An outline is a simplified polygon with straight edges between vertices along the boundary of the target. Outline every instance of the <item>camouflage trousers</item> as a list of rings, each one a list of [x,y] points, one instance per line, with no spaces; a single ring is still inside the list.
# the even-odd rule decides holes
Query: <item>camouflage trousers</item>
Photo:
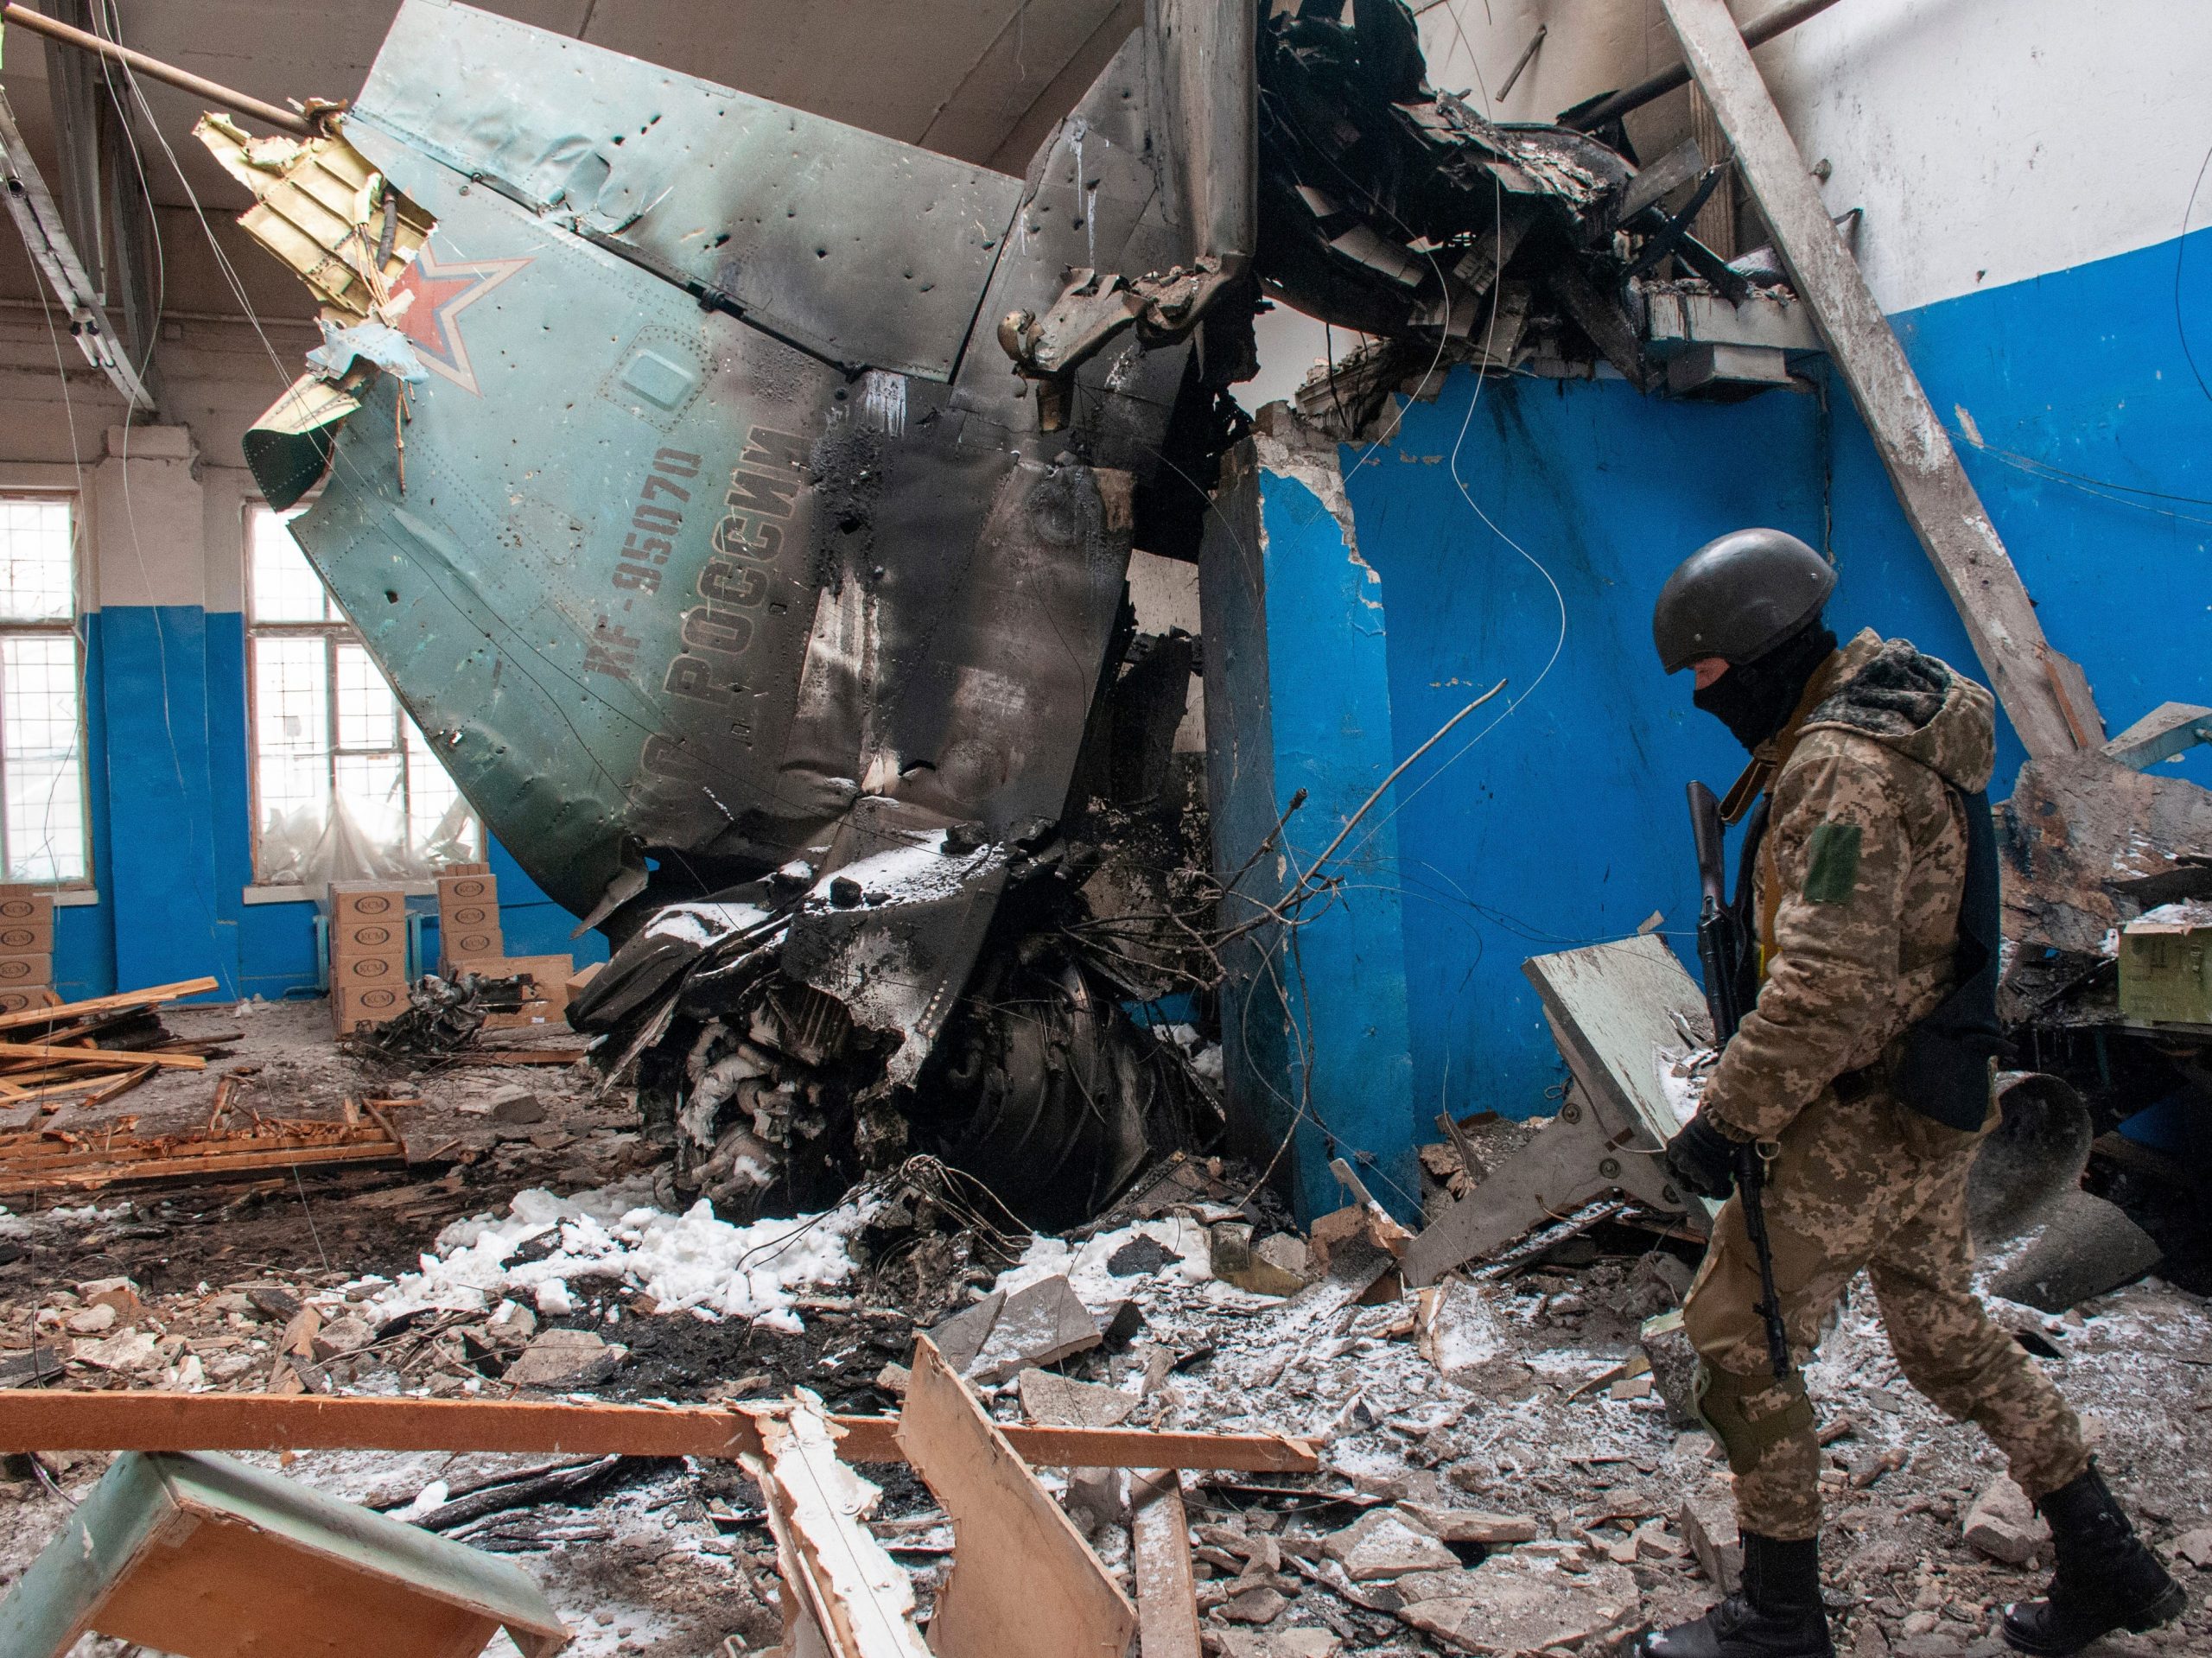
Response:
[[[1778,1297],[1795,1367],[1808,1360],[1828,1313],[1861,1267],[1869,1273],[1891,1349],[1907,1380],[1952,1418],[1977,1423],[2009,1459],[2013,1478],[2032,1499],[2056,1490],[2086,1469],[2088,1458],[2077,1417],[2030,1356],[1991,1320],[1972,1286],[1966,1185],[1975,1153],[1997,1115],[1977,1134],[1936,1125],[1878,1091],[1845,1103],[1827,1091],[1784,1131],[1765,1186],[1764,1207]],[[1737,1197],[1720,1210],[1707,1255],[1684,1305],[1685,1331],[1702,1358],[1700,1407],[1730,1457],[1742,1528],[1783,1540],[1816,1537],[1820,1528],[1820,1445],[1801,1370],[1777,1383],[1770,1363],[1758,1267]]]

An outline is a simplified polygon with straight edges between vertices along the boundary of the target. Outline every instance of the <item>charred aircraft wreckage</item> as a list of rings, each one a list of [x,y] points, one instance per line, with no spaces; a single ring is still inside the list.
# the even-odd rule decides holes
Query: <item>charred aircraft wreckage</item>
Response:
[[[1495,125],[1428,86],[1410,11],[1398,0],[1153,0],[1146,19],[1017,180],[442,0],[406,0],[359,98],[306,139],[257,137],[213,115],[200,134],[257,199],[242,222],[317,294],[326,340],[246,445],[270,504],[315,500],[290,527],[485,823],[546,891],[610,937],[614,956],[570,1010],[611,1072],[634,1070],[646,1120],[677,1144],[680,1182],[735,1214],[810,1206],[918,1150],[972,1172],[1030,1220],[1078,1219],[1109,1201],[1154,1149],[1205,1140],[1219,1120],[1177,1057],[1122,1011],[1159,989],[1079,942],[1088,850],[1070,834],[1135,659],[1191,663],[1134,634],[1124,580],[1132,549],[1194,558],[1221,455],[1249,425],[1230,388],[1255,372],[1252,320],[1268,294],[1385,341],[1369,413],[1407,372],[1542,350],[1649,377],[1639,279],[1670,252],[1728,301],[1746,287],[1660,204],[1711,173],[1681,155],[1642,173],[1623,152],[1566,127]]]

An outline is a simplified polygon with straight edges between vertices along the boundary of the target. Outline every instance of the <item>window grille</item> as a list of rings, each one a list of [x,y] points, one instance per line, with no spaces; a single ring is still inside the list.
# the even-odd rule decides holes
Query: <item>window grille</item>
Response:
[[[8,881],[53,886],[86,883],[90,871],[83,714],[82,641],[77,626],[75,538],[76,502],[62,495],[0,495],[0,859]]]

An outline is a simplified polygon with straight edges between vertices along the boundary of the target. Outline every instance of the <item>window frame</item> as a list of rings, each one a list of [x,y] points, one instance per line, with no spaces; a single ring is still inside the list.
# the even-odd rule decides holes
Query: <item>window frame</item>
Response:
[[[414,759],[409,740],[410,729],[421,738],[423,759],[443,769],[427,734],[422,733],[366,645],[365,639],[325,585],[321,589],[325,617],[319,620],[264,620],[257,614],[254,560],[256,514],[268,514],[279,531],[293,512],[279,512],[261,499],[249,496],[243,504],[240,520],[249,809],[249,854],[253,888],[267,891],[291,886],[294,883],[271,883],[264,873],[261,841],[267,820],[263,795],[258,640],[319,638],[322,641],[324,753],[327,800],[334,804],[339,796],[339,765],[345,758],[395,756],[398,760],[401,821],[411,828],[414,822]],[[342,646],[358,648],[384,684],[393,702],[395,745],[388,748],[342,747],[339,665]],[[489,843],[481,816],[470,804],[468,811],[480,849]],[[314,504],[311,496],[296,510],[302,512]]]
[[[70,638],[73,645],[76,727],[71,747],[77,771],[81,874],[24,883],[37,891],[58,895],[97,893],[90,759],[90,693],[85,600],[86,517],[82,492],[74,488],[0,484],[0,505],[18,502],[62,505],[68,513],[68,613],[67,617],[16,621],[0,616],[0,641],[13,638]],[[0,880],[13,880],[12,858],[3,808],[0,810]],[[4,799],[8,765],[3,725],[0,725],[0,801]],[[7,694],[4,651],[0,651],[0,700]]]

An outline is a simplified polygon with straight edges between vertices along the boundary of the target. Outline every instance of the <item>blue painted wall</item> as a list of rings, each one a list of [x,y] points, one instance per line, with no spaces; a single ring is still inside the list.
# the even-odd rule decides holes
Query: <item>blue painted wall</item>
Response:
[[[1235,1150],[1262,1166],[1282,1166],[1296,1211],[1307,1220],[1349,1201],[1328,1168],[1334,1157],[1350,1160],[1374,1194],[1408,1220],[1419,1217],[1419,1178],[1406,1126],[1414,1109],[1402,919],[1393,880],[1397,835],[1383,797],[1325,867],[1317,864],[1395,765],[1388,671],[1388,589],[1354,554],[1334,517],[1304,482],[1265,473],[1228,492],[1201,559],[1201,594],[1208,625],[1209,759],[1217,867],[1242,875],[1227,910],[1232,925],[1291,897],[1294,928],[1262,927],[1231,952],[1222,995],[1225,1056],[1236,1099]],[[1279,821],[1285,825],[1275,852],[1255,857]]]
[[[1565,1074],[1520,969],[1524,956],[1630,932],[1656,909],[1687,960],[1694,899],[1681,785],[1694,776],[1724,785],[1744,759],[1725,732],[1689,707],[1688,684],[1661,677],[1648,638],[1649,606],[1672,564],[1709,537],[1750,522],[1779,524],[1832,551],[1841,578],[1830,614],[1840,632],[1871,625],[1978,672],[1961,626],[1901,512],[1862,425],[1839,385],[1721,406],[1643,398],[1620,382],[1489,381],[1459,373],[1436,404],[1411,406],[1389,443],[1340,450],[1362,548],[1389,601],[1388,679],[1393,755],[1408,755],[1482,686],[1507,676],[1516,704],[1503,720],[1449,738],[1398,785],[1396,876],[1364,900],[1400,905],[1414,1103],[1405,1132],[1420,1140],[1435,1109],[1543,1113]],[[1896,320],[1933,401],[1959,436],[1962,405],[1987,449],[1961,442],[1966,462],[2058,646],[2082,662],[2114,732],[2164,700],[2212,702],[2212,399],[2185,358],[2176,319],[2176,260],[2183,259],[2183,308],[2212,309],[2212,232],[1929,307]],[[2200,747],[2171,772],[2212,785],[2212,753]],[[2001,734],[1999,793],[2024,756],[2008,727]],[[2196,354],[2212,369],[2212,324]],[[1325,642],[1307,639],[1309,659],[1328,660]],[[1370,762],[1360,748],[1343,761],[1355,773]]]
[[[221,981],[207,1001],[312,994],[318,978],[313,901],[246,905],[242,895],[252,879],[245,625],[241,614],[169,607],[111,607],[84,616],[89,799],[98,904],[56,909],[55,988],[69,999],[209,975]],[[573,954],[580,963],[606,958],[605,941],[596,933],[570,941],[576,918],[550,899],[496,843],[489,858],[499,880],[505,938],[512,955]],[[437,944],[434,901],[418,900],[433,913],[424,931],[423,952],[434,962]]]

